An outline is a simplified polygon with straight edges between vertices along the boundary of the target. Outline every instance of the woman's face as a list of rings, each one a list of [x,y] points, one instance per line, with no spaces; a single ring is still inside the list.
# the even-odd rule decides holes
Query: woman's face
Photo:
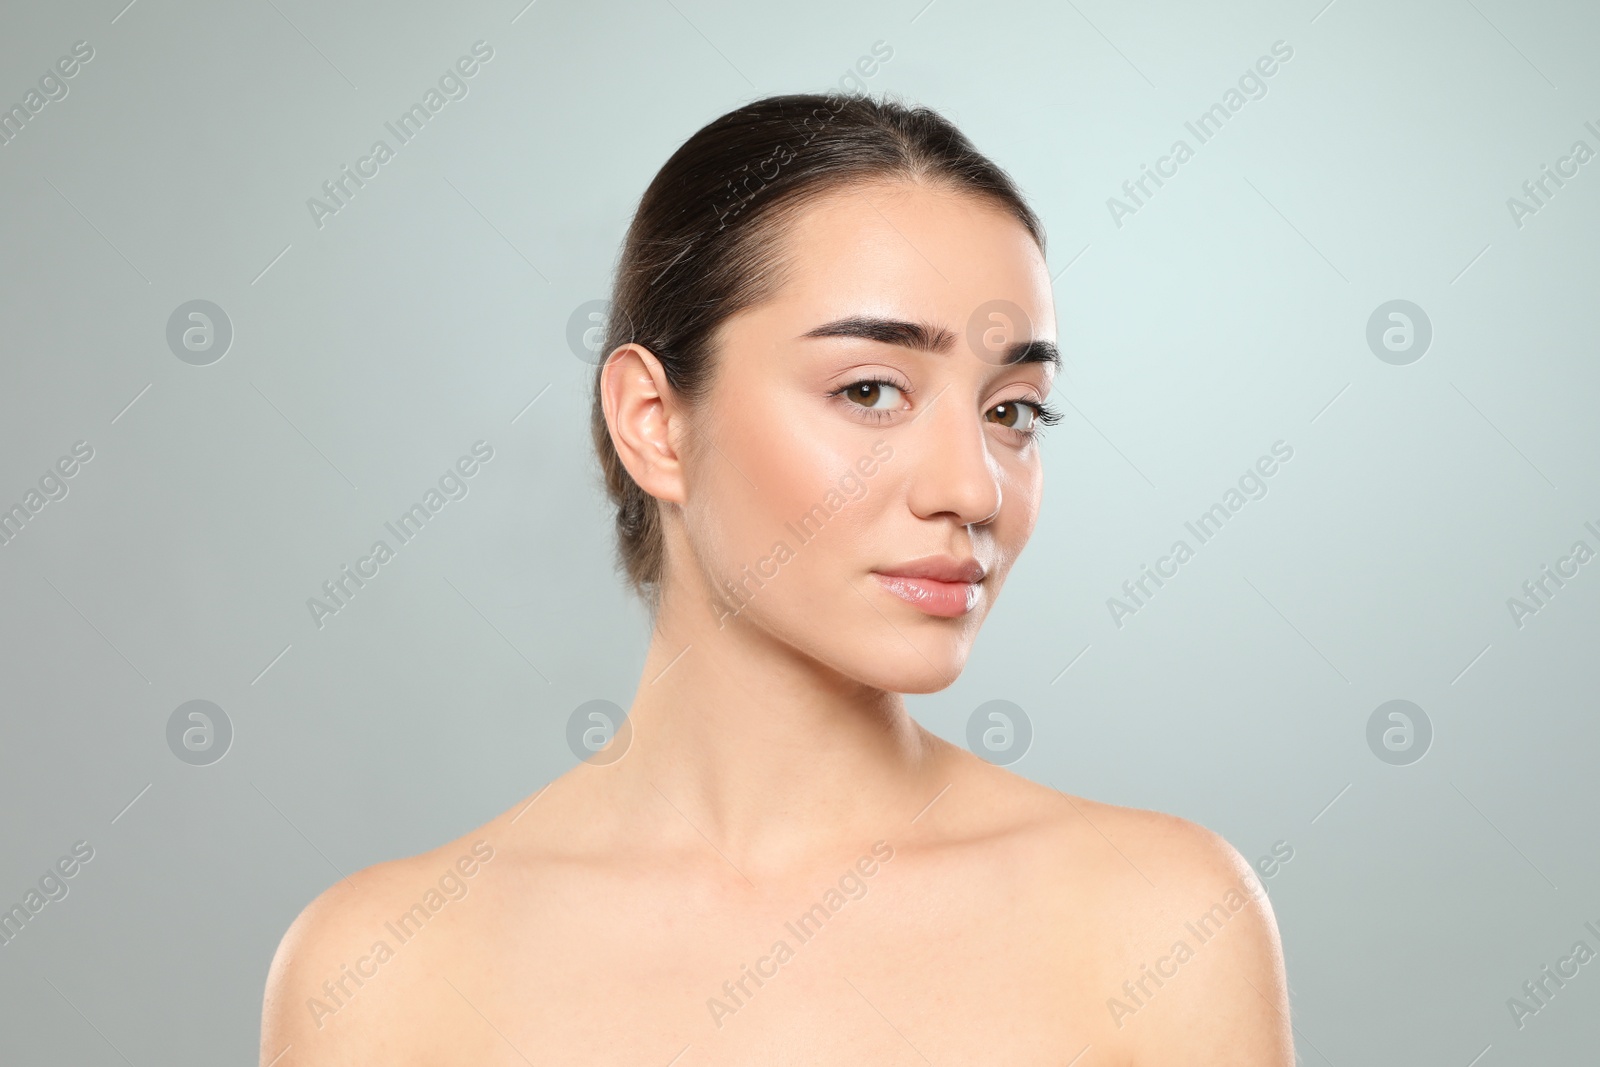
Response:
[[[749,627],[862,683],[897,692],[933,692],[953,682],[1013,563],[1034,529],[1042,487],[1037,412],[1053,382],[1055,323],[1048,268],[1023,225],[986,200],[911,183],[879,183],[836,192],[807,206],[785,240],[791,272],[775,298],[728,320],[718,334],[714,384],[706,402],[687,417],[691,442],[683,471],[682,534],[693,557],[678,587],[710,588],[720,633]],[[1024,361],[1012,362],[1009,345],[1037,340]]]

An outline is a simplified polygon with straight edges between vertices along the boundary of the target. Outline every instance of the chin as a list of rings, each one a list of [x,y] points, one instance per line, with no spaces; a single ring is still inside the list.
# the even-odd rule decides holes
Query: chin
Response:
[[[896,621],[897,633],[874,616],[877,626],[863,631],[870,636],[849,642],[848,647],[834,647],[836,657],[831,661],[836,670],[864,685],[890,692],[921,694],[938,692],[953,684],[965,668],[977,625],[962,626],[951,620],[940,620],[940,626],[905,626]],[[832,645],[839,646],[838,636],[824,638]]]
[[[886,690],[904,694],[929,694],[939,692],[947,688],[956,681],[965,664],[964,659],[948,665],[940,665],[945,672],[942,676],[934,673],[932,668],[924,665],[920,672],[909,668],[896,680],[880,687]]]

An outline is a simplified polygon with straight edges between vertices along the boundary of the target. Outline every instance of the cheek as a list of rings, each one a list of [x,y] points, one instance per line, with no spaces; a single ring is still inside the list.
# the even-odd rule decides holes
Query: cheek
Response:
[[[797,421],[772,426],[746,443],[743,454],[749,458],[747,473],[758,489],[750,493],[751,509],[758,509],[770,535],[780,537],[794,548],[803,540],[809,549],[819,533],[843,528],[864,501],[862,486],[870,490],[870,481],[852,482],[851,473],[867,447],[853,427],[830,427],[825,420]],[[820,542],[825,544],[834,540],[830,535]]]
[[[841,554],[849,556],[869,523],[882,475],[863,479],[856,465],[864,458],[872,460],[871,445],[881,434],[832,416],[815,401],[789,394],[756,413],[748,404],[736,418],[723,414],[717,444],[723,454],[712,453],[708,462],[717,464],[716,483],[708,488],[718,514],[705,524],[707,534],[715,539],[715,566],[727,576],[747,565],[769,580],[777,578],[779,588],[767,590],[785,598],[810,596],[804,576],[819,577],[839,569]],[[787,551],[774,552],[780,541]]]
[[[1007,535],[1015,539],[1014,549],[1019,551],[1031,535],[1036,524],[1042,500],[1044,483],[1043,468],[1036,451],[1034,455],[1027,463],[1020,467],[1008,481],[1007,489],[1015,506],[1010,509],[1009,524]]]

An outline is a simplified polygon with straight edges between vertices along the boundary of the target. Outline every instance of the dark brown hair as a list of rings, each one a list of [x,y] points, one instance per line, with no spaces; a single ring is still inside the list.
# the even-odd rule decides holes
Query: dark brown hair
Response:
[[[1044,251],[1043,227],[1009,176],[980,152],[952,123],[931,109],[859,94],[781,94],[753,101],[710,122],[682,144],[663,165],[642,196],[619,255],[601,352],[607,357],[621,345],[636,341],[658,359],[676,397],[691,409],[709,393],[714,367],[713,335],[724,320],[773,296],[783,280],[782,239],[786,224],[809,202],[847,186],[906,179],[987,198],[1020,221]],[[602,358],[594,382],[590,429],[609,498],[616,507],[616,562],[632,588],[654,610],[658,605],[665,560],[659,503],[636,484],[614,449],[598,389],[606,360]]]

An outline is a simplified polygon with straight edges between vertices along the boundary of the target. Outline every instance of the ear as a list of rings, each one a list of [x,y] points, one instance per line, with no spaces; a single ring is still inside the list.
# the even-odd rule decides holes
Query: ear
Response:
[[[673,431],[680,420],[681,411],[658,359],[647,349],[633,342],[619,346],[610,354],[600,377],[600,397],[613,444],[630,476],[647,493],[660,500],[680,504],[684,503],[682,460]]]

